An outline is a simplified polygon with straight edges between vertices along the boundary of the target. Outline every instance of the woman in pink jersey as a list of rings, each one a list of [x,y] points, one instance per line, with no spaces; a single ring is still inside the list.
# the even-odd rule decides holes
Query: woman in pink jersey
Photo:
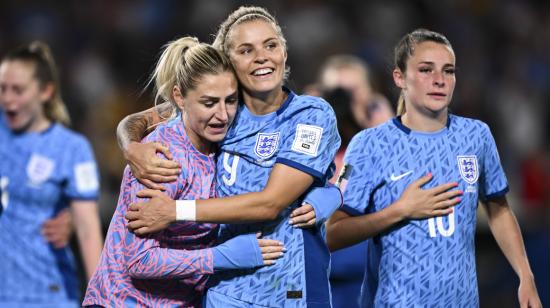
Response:
[[[208,276],[216,270],[228,270],[240,268],[251,268],[271,264],[284,253],[280,241],[257,239],[255,234],[241,235],[215,247],[218,228],[216,224],[176,223],[163,231],[141,238],[128,231],[125,215],[130,204],[139,200],[135,193],[144,188],[126,167],[117,208],[110,225],[100,263],[89,284],[83,306],[117,307],[142,306],[169,307],[174,306],[199,307]],[[181,165],[181,171],[176,181],[163,185],[164,192],[173,199],[206,199],[215,196],[215,184],[214,180],[216,143],[223,139],[235,115],[237,102],[237,81],[230,62],[224,55],[209,45],[200,43],[194,38],[185,37],[171,43],[165,49],[152,76],[157,88],[157,98],[173,103],[179,113],[158,127],[143,141],[169,144],[172,159]]]

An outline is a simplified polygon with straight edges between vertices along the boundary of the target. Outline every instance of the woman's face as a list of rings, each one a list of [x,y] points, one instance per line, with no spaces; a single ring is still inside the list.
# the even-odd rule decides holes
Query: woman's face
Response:
[[[237,86],[237,80],[232,72],[227,71],[216,74],[207,74],[202,77],[198,83],[195,89],[188,90],[185,96],[182,96],[177,87],[174,90],[174,99],[182,111],[183,119],[188,136],[197,149],[204,148],[203,145],[209,147],[210,143],[214,143],[222,141],[226,134],[229,127],[235,116],[238,99]]]
[[[41,122],[46,121],[43,109],[43,103],[52,97],[52,86],[45,87],[41,87],[38,81],[34,76],[35,70],[35,65],[29,62],[16,60],[6,60],[0,66],[0,105],[6,117],[7,123],[11,130],[16,131],[35,131]]]
[[[407,105],[407,113],[413,108],[424,114],[432,115],[436,115],[446,110],[452,98],[456,82],[455,69],[455,54],[449,46],[434,42],[428,41],[416,44],[413,55],[406,61],[406,71],[404,75],[398,68],[394,72],[394,80],[398,86],[402,89]]]
[[[262,19],[247,21],[234,26],[228,34],[229,45],[229,55],[234,67],[243,90],[252,94],[263,94],[275,91],[280,91],[283,83],[287,56],[286,51],[272,23],[270,23]]]

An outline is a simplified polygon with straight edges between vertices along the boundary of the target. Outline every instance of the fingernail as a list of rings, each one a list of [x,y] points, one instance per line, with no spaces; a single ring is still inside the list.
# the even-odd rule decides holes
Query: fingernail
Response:
[[[460,195],[463,195],[464,193],[461,189],[459,192]]]
[[[283,252],[286,252],[287,250],[284,246],[282,249]],[[281,244],[282,246],[282,243]]]
[[[294,223],[292,219],[291,219],[287,222],[291,225],[295,224]]]
[[[462,199],[460,198],[456,198],[457,200],[457,202],[461,202]]]

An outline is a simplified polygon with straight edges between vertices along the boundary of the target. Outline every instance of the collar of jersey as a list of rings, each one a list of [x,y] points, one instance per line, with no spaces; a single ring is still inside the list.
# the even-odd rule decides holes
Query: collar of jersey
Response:
[[[276,117],[286,110],[293,99],[295,95],[295,93],[283,85],[283,91],[287,92],[288,97],[285,101],[277,111],[262,115],[257,115],[252,113],[246,106],[242,100],[241,103],[242,109],[239,111],[245,115],[246,115],[247,120],[262,121],[266,121]]]
[[[436,136],[441,134],[445,132],[449,129],[451,122],[451,117],[449,113],[447,120],[446,127],[434,132],[428,132],[414,131],[404,125],[402,122],[401,116],[398,116],[392,119],[394,125],[408,135],[412,134],[416,135],[425,136]]]

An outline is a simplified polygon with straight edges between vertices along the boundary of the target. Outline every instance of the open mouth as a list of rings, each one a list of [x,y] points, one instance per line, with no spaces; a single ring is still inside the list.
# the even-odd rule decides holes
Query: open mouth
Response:
[[[274,69],[270,68],[259,68],[261,69],[254,70],[252,73],[253,76],[259,77],[263,77],[271,75],[274,71]]]

